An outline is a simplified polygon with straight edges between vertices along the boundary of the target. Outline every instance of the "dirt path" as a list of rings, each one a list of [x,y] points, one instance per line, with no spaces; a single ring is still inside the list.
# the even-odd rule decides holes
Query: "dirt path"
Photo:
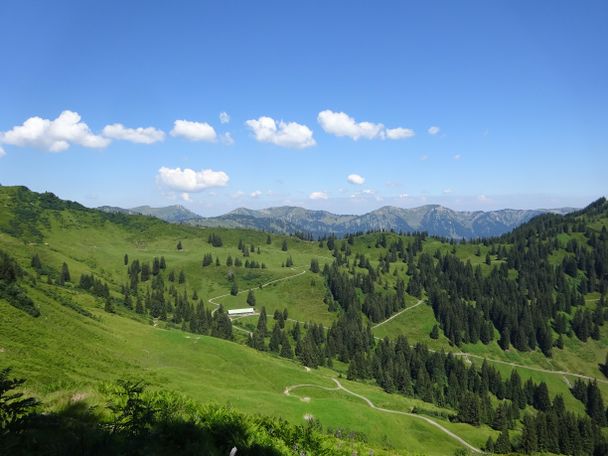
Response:
[[[523,365],[511,362],[493,359],[465,352],[453,352],[452,354],[456,356],[473,357],[481,360],[485,359],[489,362],[501,364],[519,368],[531,370],[544,373],[566,376],[570,376],[584,379],[589,380],[597,380],[597,382],[602,383],[608,384],[608,380],[568,371],[546,369],[538,367],[530,366]]]
[[[337,378],[331,378],[336,383],[336,387],[332,388],[313,384],[299,384],[286,387],[284,391],[285,395],[290,396],[293,390],[304,387],[322,389],[328,391],[334,391],[341,390],[350,395],[358,398],[362,400],[371,408],[380,412],[407,416],[422,420],[435,427],[467,448],[474,452],[481,454],[481,450],[470,444],[460,437],[437,422],[430,418],[412,413],[378,407],[368,398],[352,391],[343,386]]]
[[[420,305],[424,302],[421,298],[417,303],[398,312],[387,319],[371,327],[374,329],[388,322],[397,317],[403,313],[416,307]]]
[[[272,280],[261,285],[259,288],[263,288],[268,286],[274,283],[282,281],[291,279],[303,275],[308,271],[305,269],[300,272],[292,275]],[[226,293],[221,295],[210,298],[208,302],[216,307],[211,311],[212,315],[216,312],[220,305],[214,301],[231,295],[231,293]],[[238,295],[246,293],[250,290],[248,289],[237,292],[237,296]],[[293,270],[296,270],[300,268],[290,268]]]

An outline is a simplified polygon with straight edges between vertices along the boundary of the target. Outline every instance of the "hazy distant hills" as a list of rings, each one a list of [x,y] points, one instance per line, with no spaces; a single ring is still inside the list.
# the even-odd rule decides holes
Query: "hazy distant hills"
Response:
[[[202,217],[181,205],[173,205],[171,206],[156,208],[148,206],[141,206],[129,209],[119,208],[121,207],[103,206],[96,208],[105,212],[117,213],[123,213],[132,215],[137,214],[153,216],[171,223],[182,223],[188,221],[193,221],[198,219],[202,219]]]
[[[454,238],[475,238],[501,235],[526,222],[535,216],[549,212],[563,214],[576,210],[571,208],[525,210],[507,209],[491,211],[455,211],[439,205],[429,205],[408,209],[386,206],[362,215],[339,215],[324,211],[310,210],[299,207],[284,206],[257,210],[239,208],[221,216],[204,218],[180,205],[159,208],[144,206],[128,209],[104,206],[98,209],[108,212],[149,215],[174,223],[186,223],[199,226],[248,228],[283,233],[293,233],[300,232],[309,233],[316,237],[331,234],[342,236],[349,233],[373,230],[394,230],[400,232],[425,231],[432,235]]]

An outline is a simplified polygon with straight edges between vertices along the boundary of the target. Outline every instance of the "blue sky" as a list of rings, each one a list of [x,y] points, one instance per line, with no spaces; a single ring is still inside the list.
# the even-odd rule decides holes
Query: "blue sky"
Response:
[[[219,214],[240,206],[257,208],[288,204],[343,213],[361,213],[385,205],[412,207],[435,202],[456,209],[476,209],[581,206],[608,192],[608,3],[547,1],[293,2],[39,2],[7,0],[0,3],[0,148],[0,184],[23,185],[95,206],[107,204],[121,206],[182,204],[203,215]]]

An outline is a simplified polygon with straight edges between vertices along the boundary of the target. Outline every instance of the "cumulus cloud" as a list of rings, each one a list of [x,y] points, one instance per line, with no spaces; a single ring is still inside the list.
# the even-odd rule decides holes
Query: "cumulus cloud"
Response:
[[[219,117],[221,124],[226,124],[230,122],[230,115],[226,112],[221,112],[219,115]]]
[[[0,132],[0,142],[21,147],[32,147],[53,152],[65,151],[73,144],[89,148],[103,148],[109,145],[110,139],[92,133],[87,124],[82,122],[79,114],[73,111],[65,110],[55,120],[44,119],[37,116],[27,119],[22,125],[13,127],[10,131]]]
[[[182,192],[180,196],[183,201],[187,202],[191,201],[191,198],[189,193],[184,192],[183,194]]]
[[[415,136],[415,132],[411,129],[398,127],[393,129],[386,129],[386,138],[396,140],[399,139],[406,139]]]
[[[365,178],[357,174],[351,174],[347,176],[347,181],[352,184],[359,185],[361,185],[365,183]]]
[[[305,125],[294,122],[287,123],[282,121],[277,123],[274,119],[266,116],[262,116],[257,119],[250,119],[245,122],[254,134],[256,140],[260,142],[268,142],[283,147],[301,149],[314,146],[316,143],[313,137],[313,133],[311,129]]]
[[[4,149],[0,146],[0,158],[1,158],[6,155],[6,153]]]
[[[428,128],[427,132],[431,135],[435,135],[439,133],[440,131],[440,127],[436,126],[432,126]]]
[[[256,191],[251,192],[250,196],[253,198],[257,198],[262,195],[262,192],[260,190],[256,190]]]
[[[415,135],[414,131],[410,129],[399,127],[391,129],[387,129],[382,123],[374,123],[365,121],[357,122],[354,118],[343,112],[336,112],[329,110],[324,110],[319,113],[317,119],[319,123],[325,132],[338,136],[345,136],[357,140],[361,138],[366,139],[389,139],[393,140],[409,138]]]
[[[184,120],[176,120],[174,123],[174,127],[171,131],[171,135],[183,137],[191,141],[201,141],[214,142],[217,138],[217,134],[212,126],[205,122],[200,122]]]
[[[309,198],[309,199],[314,200],[327,200],[328,198],[328,194],[325,192],[319,191],[314,192],[310,193]]]
[[[317,119],[319,123],[325,132],[338,136],[346,136],[356,140],[361,138],[368,139],[373,139],[381,136],[384,129],[384,125],[368,122],[356,122],[354,118],[343,112],[334,112],[330,110],[324,110],[319,113]]]
[[[103,135],[108,138],[129,141],[135,143],[146,144],[150,144],[164,140],[166,134],[161,130],[151,127],[127,128],[119,123],[104,126]]]
[[[216,171],[209,169],[204,169],[200,171],[196,171],[188,168],[173,168],[161,167],[158,172],[157,176],[157,180],[159,184],[172,190],[187,193],[199,192],[211,187],[222,187],[228,185],[229,177],[224,171]]]

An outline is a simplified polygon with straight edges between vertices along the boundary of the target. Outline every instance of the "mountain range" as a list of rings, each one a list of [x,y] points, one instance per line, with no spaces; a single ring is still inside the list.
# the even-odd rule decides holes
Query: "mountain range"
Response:
[[[247,228],[287,234],[306,233],[316,237],[334,234],[339,237],[352,233],[382,230],[393,230],[399,232],[425,231],[431,235],[457,239],[467,239],[496,236],[506,233],[536,216],[545,213],[565,214],[574,211],[574,208],[541,209],[528,210],[508,209],[488,211],[457,211],[438,205],[428,205],[407,209],[390,206],[386,206],[361,215],[343,215],[322,211],[289,206],[275,207],[258,210],[239,208],[221,216],[211,217],[203,217],[180,205],[156,208],[143,206],[128,209],[106,206],[97,208],[106,212],[115,212],[153,216],[172,223],[183,223],[197,226],[216,227]]]

